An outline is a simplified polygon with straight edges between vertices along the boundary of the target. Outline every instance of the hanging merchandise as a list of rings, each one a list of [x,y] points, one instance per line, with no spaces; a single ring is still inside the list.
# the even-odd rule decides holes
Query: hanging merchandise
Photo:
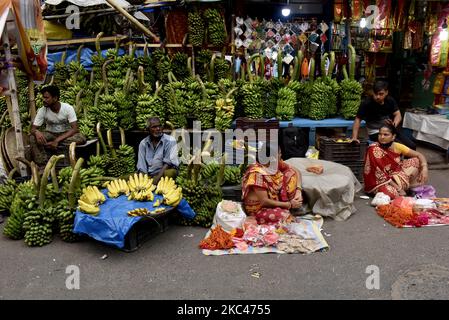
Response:
[[[447,22],[449,18],[448,12],[449,10],[449,4],[447,4],[439,10],[438,21],[438,30],[433,34],[431,44],[431,49],[430,58],[432,66],[440,67],[443,68],[447,66],[448,50],[448,40],[440,39],[440,35],[443,30],[443,25],[446,23],[445,27],[447,32]]]
[[[343,0],[335,0],[334,5],[334,22],[339,24],[343,17]]]
[[[436,77],[433,88],[432,92],[437,95],[442,94],[444,86],[445,78],[445,76],[441,73],[439,73]]]
[[[400,31],[404,29],[405,28],[406,16],[405,14],[406,10],[407,0],[398,0],[397,4],[396,5],[394,14],[393,27],[395,31]]]
[[[351,15],[352,19],[356,21],[361,19],[364,13],[363,10],[364,12],[363,5],[364,7],[363,0],[350,0],[351,10]]]

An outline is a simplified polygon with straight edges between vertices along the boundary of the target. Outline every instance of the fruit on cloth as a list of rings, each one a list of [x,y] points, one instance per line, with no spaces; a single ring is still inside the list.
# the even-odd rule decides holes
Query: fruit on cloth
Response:
[[[87,186],[89,187],[83,189],[83,193],[80,198],[80,202],[81,201],[86,204],[94,206],[98,206],[98,205],[103,203],[107,200],[106,199],[105,195],[99,191],[99,189],[95,186]]]
[[[182,199],[183,196],[181,187],[177,187],[175,182],[172,178],[166,177],[162,177],[157,186],[155,193],[158,194],[162,194],[164,198],[163,202],[167,205],[175,207],[179,204]]]
[[[201,46],[203,43],[205,27],[205,24],[203,19],[199,11],[188,12],[188,27],[189,37],[190,43],[194,46]]]
[[[128,185],[130,193],[127,200],[148,201],[154,201],[154,196],[153,191],[157,188],[153,184],[153,179],[146,174],[140,173],[129,176]]]
[[[175,189],[176,188],[176,184],[172,177],[162,177],[159,182],[156,189],[155,193],[158,194],[165,194]]]
[[[81,211],[87,214],[97,215],[100,211],[100,208],[96,205],[88,203],[80,199],[78,201],[79,207]]]
[[[128,195],[130,191],[128,185],[126,181],[122,179],[117,179],[119,180],[114,180],[109,182],[107,185],[108,192],[108,196],[111,198],[115,198],[122,194]]]
[[[128,216],[134,216],[132,217],[139,216],[145,216],[150,214],[150,211],[146,208],[138,208],[128,211]]]

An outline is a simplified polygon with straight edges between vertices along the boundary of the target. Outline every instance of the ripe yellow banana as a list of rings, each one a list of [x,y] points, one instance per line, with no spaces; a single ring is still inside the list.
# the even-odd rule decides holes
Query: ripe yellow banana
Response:
[[[99,213],[100,212],[100,208],[96,206],[92,205],[81,200],[78,200],[78,205],[79,203],[80,210],[88,214],[93,214],[95,215]]]

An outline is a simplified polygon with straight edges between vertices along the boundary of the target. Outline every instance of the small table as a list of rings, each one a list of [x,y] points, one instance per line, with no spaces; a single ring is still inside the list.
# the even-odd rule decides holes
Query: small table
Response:
[[[440,147],[447,150],[447,156],[449,156],[449,119],[447,119],[445,115],[436,115],[420,114],[407,112],[404,114],[403,127],[413,130],[413,135],[415,139],[431,143]]]
[[[292,126],[301,128],[306,127],[310,128],[309,137],[309,146],[314,146],[316,138],[316,128],[321,127],[336,128],[343,127],[347,129],[347,134],[352,134],[352,127],[355,120],[346,120],[342,118],[333,118],[321,120],[315,120],[304,118],[295,118],[290,121],[280,121],[279,124],[280,128],[285,128],[292,124]],[[365,127],[365,121],[361,121],[361,127]]]

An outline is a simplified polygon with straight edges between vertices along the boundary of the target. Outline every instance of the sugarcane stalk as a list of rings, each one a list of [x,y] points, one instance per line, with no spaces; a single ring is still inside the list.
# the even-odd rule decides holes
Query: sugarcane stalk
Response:
[[[84,162],[84,158],[79,158],[76,163],[73,169],[71,180],[69,185],[68,194],[68,203],[69,209],[74,209],[76,206],[76,199],[75,194],[80,178],[80,170]]]
[[[64,158],[66,156],[62,155],[53,155],[48,162],[44,170],[44,172],[41,179],[39,193],[39,208],[42,209],[44,208],[45,197],[46,193],[46,188],[48,181],[48,177],[50,174],[52,168],[56,165],[57,161]]]
[[[116,152],[114,148],[112,137],[112,131],[113,130],[109,129],[107,131],[107,139],[109,147],[111,152],[111,156],[114,158],[117,158]]]

